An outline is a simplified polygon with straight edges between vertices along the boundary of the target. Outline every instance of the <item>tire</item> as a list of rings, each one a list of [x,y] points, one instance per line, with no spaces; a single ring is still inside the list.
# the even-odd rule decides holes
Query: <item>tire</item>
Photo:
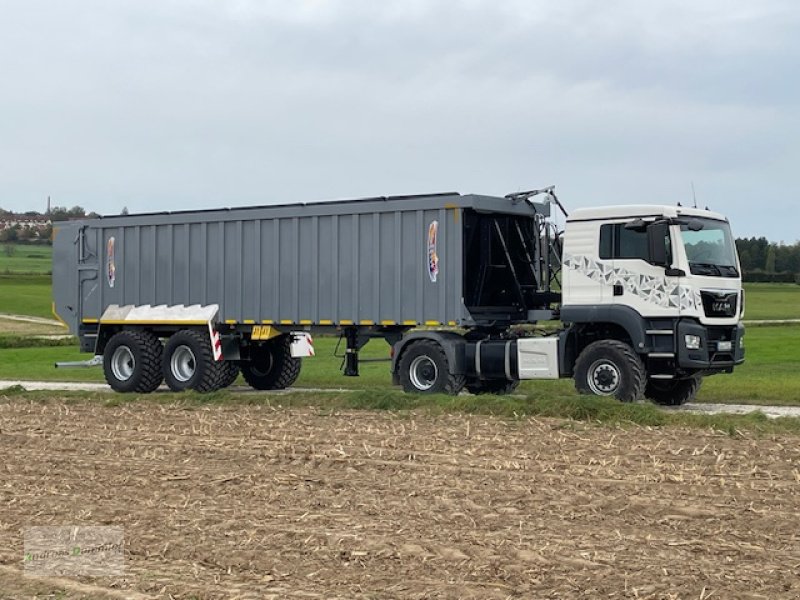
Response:
[[[169,338],[165,346],[162,361],[162,367],[165,382],[172,391],[194,390],[202,393],[211,392],[222,388],[228,369],[225,362],[214,360],[213,354],[209,337],[206,331],[190,330],[179,330]]]
[[[231,361],[227,361],[224,363],[226,371],[226,374],[223,379],[221,389],[226,388],[233,384],[239,376],[240,370],[239,365]]]
[[[105,378],[107,382],[114,391],[125,393],[149,393],[157,389],[163,379],[161,369],[162,345],[158,338],[151,333],[142,331],[123,330],[113,335],[106,346],[103,355],[103,365]]]
[[[256,390],[277,390],[284,389],[293,385],[299,376],[302,364],[301,359],[291,357],[291,336],[286,335],[261,345],[255,346],[251,349],[251,360],[241,363],[241,372],[246,382]]]
[[[648,380],[645,390],[645,397],[657,404],[668,406],[678,406],[694,400],[703,380],[699,377],[692,377],[687,379],[673,380]]]
[[[614,397],[623,402],[635,402],[642,397],[646,382],[646,372],[642,361],[629,345],[617,340],[601,340],[589,344],[580,354],[575,364],[574,380],[577,391],[584,394]]]
[[[435,342],[426,340],[412,343],[403,353],[399,361],[399,376],[400,382],[405,392],[426,394],[441,393],[456,395],[462,390],[465,384],[465,376],[450,373],[447,357],[440,345]]]
[[[513,381],[502,379],[496,380],[483,380],[468,382],[465,387],[471,393],[475,395],[491,394],[504,395],[512,393],[519,386],[519,381]]]

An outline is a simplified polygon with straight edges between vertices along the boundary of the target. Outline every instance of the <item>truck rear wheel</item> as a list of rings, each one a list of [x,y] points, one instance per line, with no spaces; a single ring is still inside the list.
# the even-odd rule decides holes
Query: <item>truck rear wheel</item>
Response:
[[[276,390],[288,388],[296,381],[299,376],[302,364],[301,359],[291,357],[291,337],[287,335],[256,346],[251,349],[251,361],[241,363],[241,372],[246,382],[256,390]]]
[[[425,340],[412,343],[403,353],[399,361],[399,376],[400,382],[405,392],[430,394],[437,393],[458,394],[465,385],[465,376],[450,373],[447,357],[440,345],[433,341]]]
[[[490,394],[503,395],[512,393],[519,386],[519,381],[513,381],[502,379],[496,380],[483,380],[468,382],[465,387],[471,393],[477,395]]]
[[[120,331],[112,336],[104,349],[103,358],[104,375],[107,382],[114,391],[126,393],[149,393],[157,389],[163,379],[161,369],[162,345],[158,338],[149,332],[139,331]]]
[[[206,332],[186,329],[179,331],[171,336],[165,346],[162,360],[164,379],[170,389],[176,391],[194,390],[200,392],[211,392],[221,388],[228,372],[226,365],[223,361],[215,361],[209,338]]]
[[[645,397],[658,404],[668,406],[678,406],[694,400],[701,385],[702,379],[698,377],[692,377],[687,379],[673,380],[649,380],[645,389]]]
[[[582,394],[605,396],[612,396],[623,402],[634,402],[642,397],[646,381],[646,373],[642,361],[628,344],[617,340],[601,340],[589,344],[580,354],[575,364],[574,380],[577,391]]]

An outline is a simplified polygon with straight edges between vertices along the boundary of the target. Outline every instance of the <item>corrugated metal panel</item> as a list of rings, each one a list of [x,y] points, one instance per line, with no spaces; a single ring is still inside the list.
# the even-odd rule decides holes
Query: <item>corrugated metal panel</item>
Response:
[[[533,208],[504,199],[478,196],[438,195],[395,199],[374,199],[354,202],[173,213],[104,218],[70,226],[70,232],[84,225],[89,256],[82,266],[84,282],[77,285],[77,269],[62,256],[77,249],[61,239],[56,247],[55,297],[68,298],[70,286],[79,286],[81,301],[74,320],[98,318],[109,304],[220,304],[219,321],[289,324],[351,324],[470,323],[470,318],[462,302],[462,207],[518,214],[532,214]],[[436,250],[439,272],[434,282],[428,267],[428,233],[433,222],[438,223]],[[114,262],[114,285],[108,278],[109,260]],[[113,237],[113,258],[106,250]]]

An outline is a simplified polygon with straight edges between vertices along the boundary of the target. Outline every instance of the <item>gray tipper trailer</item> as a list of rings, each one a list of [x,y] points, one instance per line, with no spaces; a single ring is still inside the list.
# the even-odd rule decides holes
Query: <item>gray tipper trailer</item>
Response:
[[[96,355],[88,364],[102,364],[109,386],[120,392],[150,392],[164,381],[171,390],[211,391],[230,385],[239,374],[256,390],[291,387],[299,375],[302,358],[314,355],[312,334],[338,334],[345,342],[344,375],[358,376],[359,351],[370,339],[383,338],[390,346],[392,381],[410,392],[503,393],[513,390],[520,380],[574,377],[579,391],[632,401],[644,395],[660,403],[677,404],[694,397],[703,375],[730,371],[743,361],[742,295],[738,261],[726,219],[712,212],[663,206],[615,207],[573,213],[561,238],[550,218],[551,205],[561,206],[551,188],[501,197],[453,193],[227,209],[116,216],[59,224],[54,232],[53,311],[79,337],[81,350]],[[552,335],[537,335],[522,326],[559,318],[564,326]],[[699,248],[717,253],[696,268],[690,257]]]

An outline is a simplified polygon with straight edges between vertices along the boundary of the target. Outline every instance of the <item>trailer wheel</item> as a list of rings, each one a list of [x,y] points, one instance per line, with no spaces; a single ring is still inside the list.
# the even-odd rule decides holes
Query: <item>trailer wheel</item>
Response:
[[[645,397],[658,404],[668,406],[678,406],[694,400],[703,380],[699,377],[689,377],[691,378],[676,380],[649,380],[645,389]]]
[[[226,373],[223,379],[222,383],[221,388],[225,388],[228,387],[234,383],[238,377],[240,372],[240,369],[238,364],[231,361],[227,361],[223,364],[225,365]]]
[[[629,345],[617,340],[601,340],[589,344],[581,353],[576,361],[574,377],[576,389],[579,393],[603,396],[612,396],[623,402],[634,402],[642,397],[646,381],[646,373],[642,361]]]
[[[179,331],[171,336],[165,345],[162,363],[164,379],[171,391],[183,391],[191,389],[203,393],[217,390],[222,387],[228,372],[226,365],[223,361],[215,361],[209,338],[206,332],[188,329]]]
[[[519,381],[514,381],[501,379],[495,380],[480,380],[469,382],[465,386],[468,391],[475,395],[493,394],[498,395],[504,395],[512,393],[519,386]]]
[[[112,336],[104,349],[103,358],[104,375],[107,382],[114,391],[126,393],[149,393],[157,389],[163,379],[161,369],[162,345],[158,338],[149,332],[141,331],[120,331]]]
[[[425,340],[412,343],[403,353],[399,361],[399,374],[400,382],[405,392],[414,393],[445,393],[455,395],[461,391],[465,384],[465,376],[450,373],[447,357],[440,345],[432,341]]]
[[[296,381],[299,376],[302,364],[301,359],[291,357],[291,336],[286,335],[261,345],[255,346],[251,349],[251,361],[241,363],[241,372],[246,382],[256,390],[276,390],[288,388]]]

